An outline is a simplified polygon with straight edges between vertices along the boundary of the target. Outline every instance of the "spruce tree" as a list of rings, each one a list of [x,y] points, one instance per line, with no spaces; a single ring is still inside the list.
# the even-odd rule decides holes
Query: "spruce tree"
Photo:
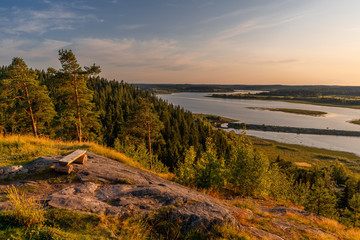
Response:
[[[323,177],[318,177],[313,185],[312,185],[306,205],[305,204],[306,209],[318,215],[321,215],[331,217],[335,215],[336,209],[335,210],[336,202],[336,197],[334,191],[331,186],[326,186],[326,183]]]
[[[191,146],[185,153],[185,157],[183,162],[179,161],[175,172],[179,179],[181,183],[186,184],[192,184],[194,181],[196,173],[194,163],[195,165],[196,153],[193,146]]]
[[[228,162],[228,174],[229,183],[243,195],[251,195],[259,197],[262,196],[266,196],[268,193],[270,183],[269,174],[269,167],[270,165],[267,157],[261,154],[254,149],[250,141],[248,141],[245,137],[237,141],[234,141],[234,147]]]
[[[353,211],[353,225],[354,227],[358,224],[357,223],[359,216],[358,214],[360,213],[360,193],[355,193],[351,199],[349,201],[349,205],[350,207]]]
[[[153,104],[148,101],[146,98],[142,99],[141,98],[138,108],[134,114],[131,118],[129,123],[128,132],[134,137],[141,141],[140,142],[144,141],[147,143],[150,156],[152,155],[152,143],[161,138],[161,133],[160,131],[164,128],[163,123],[159,119],[158,115],[154,112],[154,108]]]
[[[215,146],[212,139],[209,137],[206,141],[206,151],[202,153],[201,158],[197,162],[195,167],[196,169],[196,181],[199,187],[210,188],[216,188],[214,189],[221,188],[224,184],[224,174],[223,176],[225,163],[223,158],[218,158],[216,151]]]

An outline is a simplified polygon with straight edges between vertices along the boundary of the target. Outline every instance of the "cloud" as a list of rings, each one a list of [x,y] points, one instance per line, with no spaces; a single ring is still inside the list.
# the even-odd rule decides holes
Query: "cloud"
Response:
[[[149,72],[147,73],[190,71],[194,71],[197,69],[205,69],[208,63],[199,59],[199,55],[188,50],[182,48],[177,41],[171,40],[163,40],[155,39],[147,41],[142,41],[134,39],[112,39],[90,38],[76,38],[70,41],[59,41],[51,39],[46,39],[42,41],[34,40],[8,39],[0,40],[0,65],[9,65],[13,57],[22,57],[31,67],[43,69],[50,67],[58,68],[57,51],[63,48],[68,49],[72,49],[76,55],[81,65],[90,65],[95,63],[101,66],[106,77],[113,76],[105,74],[117,72],[116,76],[123,71],[132,72]]]
[[[42,41],[31,40],[15,39],[4,39],[0,41],[0,65],[9,65],[13,57],[18,57],[22,58],[27,62],[30,67],[44,69],[48,67],[53,66],[57,64],[57,51],[62,48],[68,47],[70,44],[69,42],[59,41],[50,39],[46,39]]]
[[[90,9],[85,5],[74,5],[69,6],[62,4],[48,4],[48,8],[44,10],[23,9],[14,7],[8,10],[9,12],[8,16],[3,18],[0,24],[0,29],[5,32],[11,34],[32,33],[36,33],[43,34],[49,31],[56,30],[69,30],[74,29],[74,25],[88,21],[93,20],[100,22],[104,20],[99,19],[95,16],[90,14],[82,14],[73,10],[74,9]],[[45,2],[50,3],[52,2],[44,0]]]
[[[307,15],[308,14],[299,14],[299,15],[287,17],[279,19],[271,20],[267,18],[258,18],[246,20],[246,21],[239,24],[231,28],[229,28],[219,33],[218,33],[216,37],[211,40],[213,41],[222,42],[241,35],[247,33],[262,29],[272,28],[275,27],[294,21],[303,17]]]
[[[178,42],[171,40],[157,40],[141,41],[134,39],[110,39],[88,38],[82,38],[73,40],[73,46],[77,53],[91,65],[91,61],[101,62],[101,64],[110,68],[142,69],[141,71],[151,70],[176,71],[195,68],[199,66],[194,59],[197,56],[184,53],[184,49],[178,46]]]
[[[276,60],[260,61],[256,62],[251,62],[251,64],[266,64],[264,65],[269,64],[269,65],[276,64],[285,64],[297,62],[300,60],[293,58],[290,59],[286,59]]]
[[[237,10],[220,15],[208,18],[201,21],[199,22],[202,23],[200,24],[207,23],[223,19],[237,16],[245,13],[250,11],[252,9],[241,9]]]
[[[122,30],[133,30],[145,27],[146,26],[148,25],[144,24],[124,24],[117,27],[119,28],[117,29]]]

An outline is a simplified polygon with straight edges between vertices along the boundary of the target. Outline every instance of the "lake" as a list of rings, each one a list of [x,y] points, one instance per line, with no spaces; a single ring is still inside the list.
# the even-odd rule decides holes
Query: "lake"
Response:
[[[165,94],[158,94],[157,96],[175,105],[178,105],[194,113],[201,113],[217,115],[230,118],[246,123],[307,128],[331,129],[360,131],[360,125],[351,124],[347,121],[360,118],[360,110],[347,108],[322,106],[307,104],[303,104],[274,101],[211,98],[206,96],[213,93],[205,93],[181,92],[183,93]],[[292,144],[297,144],[342,151],[352,152],[360,156],[360,137],[352,137],[297,134],[271,132],[253,131],[249,130],[246,134],[250,135]],[[286,108],[311,110],[327,112],[328,114],[323,117],[317,117],[278,112],[253,109],[248,109],[248,107],[257,108]]]

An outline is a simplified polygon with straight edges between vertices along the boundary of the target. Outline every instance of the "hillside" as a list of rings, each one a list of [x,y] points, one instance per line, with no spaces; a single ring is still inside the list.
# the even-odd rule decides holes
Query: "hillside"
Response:
[[[19,164],[19,155],[15,156],[17,148],[27,151],[30,160],[22,168],[12,169],[13,173],[5,166],[0,184],[0,219],[0,239],[105,239],[211,239],[329,239],[359,239],[360,231],[346,227],[335,221],[308,213],[299,208],[272,201],[237,197],[229,199],[212,194],[215,198],[164,179],[152,173],[128,165],[121,162],[136,165],[129,158],[113,150],[89,143],[81,144],[18,136],[0,138],[1,150],[7,149],[14,154],[12,159],[9,155],[7,165],[14,163]],[[15,193],[5,189],[14,185],[19,193],[25,194],[27,200],[32,196],[42,207],[34,211],[41,211],[44,219],[34,224],[17,219],[16,206],[9,199]],[[109,156],[105,157],[89,152],[86,165],[75,164],[75,172],[69,175],[57,173],[51,167],[61,156],[57,156],[78,148],[83,148]],[[27,218],[35,218],[27,212]],[[48,155],[32,160],[40,155]],[[23,199],[23,204],[30,204]]]
[[[28,174],[33,172],[33,166],[46,164],[48,156],[55,161],[57,155],[64,155],[76,149],[80,149],[136,167],[210,195],[222,200],[216,208],[222,216],[211,221],[201,220],[204,229],[214,231],[201,233],[201,229],[189,230],[208,238],[230,234],[256,236],[252,228],[261,229],[283,236],[277,226],[271,226],[278,220],[275,215],[266,223],[258,224],[257,219],[270,211],[261,201],[274,201],[275,205],[296,206],[319,216],[331,218],[342,223],[340,234],[346,236],[347,229],[360,227],[360,182],[357,157],[346,154],[275,143],[257,139],[253,141],[245,134],[229,133],[216,128],[205,118],[163,101],[153,94],[121,81],[110,81],[96,76],[100,71],[100,66],[80,67],[72,50],[63,50],[59,52],[60,70],[49,68],[47,72],[29,69],[23,59],[14,57],[11,65],[1,68],[0,79],[0,130],[1,134],[0,143],[0,171],[4,184],[23,184],[38,185],[37,180],[43,181],[35,195],[43,197],[42,202],[50,205],[56,192],[75,193],[85,191],[87,195],[74,197],[74,202],[79,202],[78,197],[83,197],[94,203],[100,214],[115,211],[112,205],[120,202],[115,199],[97,198],[96,193],[105,185],[126,184],[118,188],[132,190],[128,185],[141,185],[145,192],[154,192],[151,185],[150,191],[140,180],[124,178],[104,183],[105,176],[93,178],[94,184],[83,184],[81,174],[74,174],[66,177],[57,175],[51,169],[28,178]],[[182,206],[191,208],[190,218],[201,219],[200,212],[192,208],[194,204],[203,202],[205,216],[210,216],[206,202],[210,201],[193,197],[177,195],[170,188],[164,192],[160,184],[155,193],[168,195],[194,203],[189,205],[156,199],[156,205],[139,207],[139,213],[148,211],[144,214],[134,214],[129,221],[139,223],[133,230],[148,229],[147,236],[169,238],[167,234],[177,233],[173,238],[185,238],[185,224],[176,224],[168,219],[171,212]],[[68,231],[61,228],[61,218],[55,221],[53,217],[45,216],[48,211],[43,211],[36,201],[25,202],[26,196],[19,195],[14,188],[5,191],[2,200],[13,199],[20,206],[30,204],[32,208],[20,208],[20,212],[4,212],[4,231],[10,236],[9,229],[18,226],[20,231],[24,230],[24,216],[16,214],[35,214],[37,221],[25,216],[25,225],[33,231],[43,231],[42,226],[52,227],[60,231]],[[226,206],[243,206],[243,198],[248,198],[250,202],[259,202],[259,206],[251,209],[254,219],[247,220],[250,215],[233,213],[222,215],[229,210]],[[101,215],[101,226],[109,221],[112,229],[122,229],[126,232],[124,219],[112,216],[115,222]],[[234,226],[222,225],[224,219],[236,219]],[[105,172],[109,161],[95,167]],[[156,178],[155,182],[168,186],[174,186]],[[160,215],[165,217],[166,221],[154,221]],[[25,176],[13,176],[8,174],[15,171]],[[306,232],[295,231],[300,236],[307,236]],[[85,211],[85,207],[80,205],[79,210]],[[119,165],[113,165],[113,169],[119,169]],[[31,161],[42,158],[32,165]],[[159,230],[157,225],[165,227]],[[53,213],[57,216],[63,213]],[[95,234],[90,231],[85,234]],[[166,211],[161,210],[165,205]]]

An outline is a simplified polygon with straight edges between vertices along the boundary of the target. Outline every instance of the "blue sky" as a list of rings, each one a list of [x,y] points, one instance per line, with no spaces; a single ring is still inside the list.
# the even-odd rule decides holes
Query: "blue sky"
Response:
[[[2,0],[0,10],[0,65],[9,65],[13,57],[22,57],[30,67],[42,69],[49,67],[60,68],[56,53],[61,48],[73,50],[81,65],[89,65],[95,62],[102,67],[101,76],[111,79],[124,80],[131,83],[211,83],[234,84],[321,84],[360,85],[360,13],[360,1],[352,0],[345,1],[329,0],[247,0],[170,0],[166,1],[156,0],[97,0],[65,1],[43,0]]]

